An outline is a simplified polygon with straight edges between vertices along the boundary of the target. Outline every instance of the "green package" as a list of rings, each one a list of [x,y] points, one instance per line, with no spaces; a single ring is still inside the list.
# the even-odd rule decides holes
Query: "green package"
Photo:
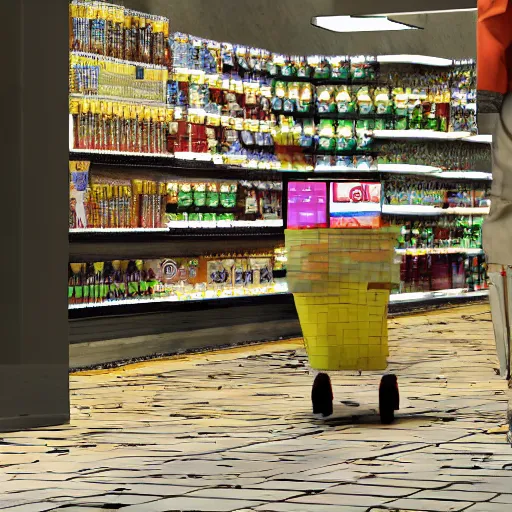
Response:
[[[196,207],[202,207],[206,205],[206,185],[204,184],[196,184],[195,186],[194,184],[193,197],[193,202]]]
[[[191,184],[181,184],[179,189],[178,196],[178,207],[182,208],[186,208],[190,207],[193,203],[193,194]]]
[[[237,196],[236,192],[237,188],[236,184],[234,185],[226,184],[222,184],[221,187],[220,200],[220,204],[225,208],[234,208],[236,205]]]
[[[218,220],[227,221],[234,221],[235,219],[235,214],[229,213],[224,213],[219,215]]]
[[[210,190],[207,192],[206,199],[206,205],[211,208],[218,208],[220,199],[219,194],[216,190],[214,191]]]
[[[128,285],[128,291],[129,295],[138,295],[139,293],[139,283],[137,282],[129,282]]]
[[[81,299],[83,296],[83,287],[81,286],[75,286],[75,296],[77,299]]]

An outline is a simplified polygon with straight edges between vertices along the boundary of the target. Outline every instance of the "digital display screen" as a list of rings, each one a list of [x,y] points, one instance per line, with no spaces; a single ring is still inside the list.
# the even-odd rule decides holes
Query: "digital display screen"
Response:
[[[293,229],[324,228],[328,227],[327,214],[327,182],[288,182],[288,189],[287,216],[287,225],[288,229]]]
[[[381,184],[368,182],[334,182],[330,184],[330,203],[329,208],[331,228],[379,228],[381,221]]]

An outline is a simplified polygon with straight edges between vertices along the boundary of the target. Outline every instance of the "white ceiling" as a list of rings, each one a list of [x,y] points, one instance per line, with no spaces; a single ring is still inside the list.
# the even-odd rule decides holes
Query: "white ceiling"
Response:
[[[459,59],[476,57],[476,12],[471,12],[424,15],[420,17],[424,30],[354,34],[340,34],[327,31],[310,25],[312,17],[322,15],[347,14],[376,14],[384,12],[388,13],[417,11],[424,9],[451,9],[476,7],[476,0],[306,0],[124,0],[119,2],[131,7],[170,17],[172,30],[189,33],[202,37],[266,48],[272,51],[291,54],[418,54]]]

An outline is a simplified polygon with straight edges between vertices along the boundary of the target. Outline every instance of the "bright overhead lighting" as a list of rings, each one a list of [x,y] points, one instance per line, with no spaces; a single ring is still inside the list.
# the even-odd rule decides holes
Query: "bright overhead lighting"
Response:
[[[318,27],[335,32],[363,32],[390,31],[411,30],[421,28],[415,26],[391,20],[384,16],[321,16],[312,18],[312,24]]]
[[[443,58],[427,56],[417,55],[410,55],[405,54],[401,55],[387,55],[377,56],[377,61],[381,63],[402,63],[422,65],[439,66],[450,66],[454,63],[451,59],[447,59]]]
[[[442,10],[429,10],[417,11],[393,13],[382,13],[381,16],[408,16],[412,15],[435,14],[455,13],[468,12],[476,12],[478,8],[473,8],[450,9]]]

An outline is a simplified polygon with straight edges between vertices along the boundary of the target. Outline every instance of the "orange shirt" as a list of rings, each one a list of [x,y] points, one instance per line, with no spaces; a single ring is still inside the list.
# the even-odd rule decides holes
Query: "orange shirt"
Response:
[[[512,90],[512,0],[478,0],[477,47],[477,66],[478,90],[495,92],[505,94]]]

